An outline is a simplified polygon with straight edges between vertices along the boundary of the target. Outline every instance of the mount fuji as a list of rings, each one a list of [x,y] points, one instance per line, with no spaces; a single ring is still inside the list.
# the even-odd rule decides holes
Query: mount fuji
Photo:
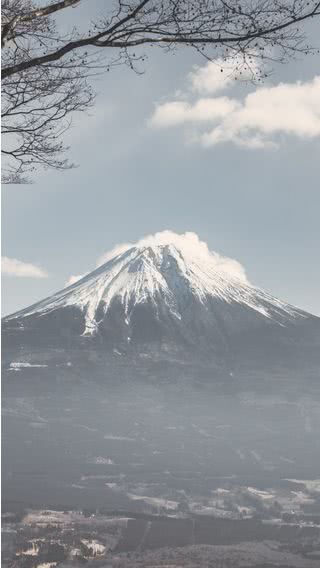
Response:
[[[206,357],[217,365],[231,370],[239,364],[297,366],[318,364],[318,349],[320,342],[320,319],[288,304],[249,283],[242,267],[238,262],[209,251],[208,247],[193,234],[179,235],[166,231],[115,252],[105,263],[73,284],[50,297],[3,319],[4,342],[11,348],[34,346],[95,349],[127,355],[147,353],[159,354],[163,357],[178,356],[183,359]]]
[[[307,494],[306,483],[317,484],[320,467],[319,431],[320,427],[320,319],[280,300],[250,283],[242,266],[236,261],[212,252],[193,234],[177,235],[167,232],[146,238],[134,245],[121,246],[106,255],[97,268],[50,297],[3,319],[2,363],[3,441],[3,484],[6,510],[94,510],[89,518],[97,539],[96,510],[129,520],[127,527],[136,534],[131,542],[135,552],[153,530],[154,514],[161,519],[160,546],[167,546],[162,533],[173,535],[173,542],[195,544],[195,534],[201,543],[209,542],[217,534],[230,536],[229,527],[235,523],[235,539],[252,540],[256,525],[262,519],[258,533],[263,541],[275,541],[278,533],[270,532],[278,528],[284,545],[280,514],[295,511],[292,527],[295,532],[297,519],[304,523],[292,536],[295,547],[298,538],[306,539],[305,529],[318,514],[319,507],[315,490]],[[177,515],[188,534],[185,541],[175,535],[171,524],[164,531],[163,515]],[[221,525],[206,524],[209,514]],[[255,518],[242,519],[243,511]]]

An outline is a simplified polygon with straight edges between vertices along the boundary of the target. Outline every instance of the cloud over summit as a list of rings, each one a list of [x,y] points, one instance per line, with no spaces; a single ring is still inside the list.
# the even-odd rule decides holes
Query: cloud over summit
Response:
[[[236,260],[222,255],[209,249],[207,244],[199,238],[197,234],[193,232],[186,232],[181,235],[169,230],[165,230],[154,234],[147,235],[135,243],[121,243],[116,245],[110,250],[99,257],[96,262],[96,267],[100,266],[110,260],[132,248],[153,247],[163,245],[172,245],[182,252],[186,259],[198,259],[202,262],[206,262],[210,263],[211,268],[215,268],[219,272],[227,276],[238,279],[244,282],[248,283],[244,267]],[[70,276],[65,286],[70,286],[88,274],[88,273],[76,276]]]

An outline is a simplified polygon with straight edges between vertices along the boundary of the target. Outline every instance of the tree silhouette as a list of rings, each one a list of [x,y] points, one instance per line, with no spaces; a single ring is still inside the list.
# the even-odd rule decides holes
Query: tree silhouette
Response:
[[[303,23],[320,15],[320,2],[313,0],[134,0],[104,2],[104,16],[89,23],[86,31],[64,29],[63,16],[73,8],[76,21],[78,8],[88,0],[76,0],[46,1],[41,7],[35,0],[2,0],[2,88],[3,104],[2,113],[3,153],[4,157],[3,178],[5,182],[27,182],[27,175],[39,166],[65,169],[73,166],[63,156],[66,149],[62,140],[73,112],[84,110],[94,103],[94,94],[88,80],[91,76],[123,63],[134,69],[137,61],[144,58],[141,47],[160,46],[168,51],[184,46],[195,49],[210,61],[216,58],[233,59],[249,71],[253,60],[286,61],[297,53],[307,53],[314,50],[307,42]],[[256,73],[257,66],[252,66],[252,74]]]

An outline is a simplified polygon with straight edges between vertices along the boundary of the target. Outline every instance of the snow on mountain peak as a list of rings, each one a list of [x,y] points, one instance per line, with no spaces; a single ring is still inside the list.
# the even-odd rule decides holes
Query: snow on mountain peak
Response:
[[[150,247],[154,250],[164,246],[171,246],[176,248],[187,262],[191,262],[196,260],[201,263],[209,265],[211,268],[215,267],[216,271],[232,278],[238,279],[243,282],[248,283],[244,268],[237,260],[229,258],[209,250],[207,243],[201,241],[198,235],[193,232],[187,232],[179,234],[169,230],[164,230],[153,235],[149,235],[144,237],[135,243],[125,243],[117,245],[98,259],[97,267],[101,265],[122,253],[132,248],[142,249],[146,247]]]
[[[145,237],[135,244],[128,243],[117,246],[104,256],[100,258],[96,269],[49,298],[11,317],[15,317],[49,313],[57,309],[71,306],[79,308],[84,313],[85,325],[85,334],[95,334],[101,322],[115,303],[121,306],[125,323],[128,325],[137,305],[145,304],[151,306],[156,314],[166,313],[171,317],[182,322],[185,313],[193,303],[204,306],[208,305],[212,300],[230,305],[241,306],[266,318],[281,322],[287,318],[295,317],[298,311],[250,284],[240,263],[209,250],[207,245],[194,233],[177,234],[170,231],[165,231]]]

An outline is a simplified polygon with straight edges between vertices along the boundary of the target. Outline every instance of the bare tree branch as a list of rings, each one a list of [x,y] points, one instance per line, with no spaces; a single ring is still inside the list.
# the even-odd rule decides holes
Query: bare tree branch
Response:
[[[80,0],[43,1],[38,7],[36,0],[2,0],[2,90],[3,94],[2,131],[6,141],[3,150],[6,165],[4,174],[9,180],[18,178],[40,166],[63,169],[71,166],[61,155],[65,149],[60,140],[69,124],[72,113],[84,110],[93,103],[94,97],[88,81],[89,76],[116,65],[124,64],[134,67],[134,63],[142,57],[142,53],[136,54],[134,49],[155,45],[171,50],[184,45],[195,49],[208,59],[234,57],[243,59],[244,65],[250,68],[252,58],[273,61],[285,61],[296,54],[307,53],[314,49],[307,43],[303,27],[304,22],[320,16],[320,2],[315,0],[215,0],[111,0],[105,3],[103,17],[90,23],[86,31],[82,32],[73,27],[71,31],[61,31],[61,18],[70,7],[78,11]]]
[[[22,23],[30,22],[36,18],[50,15],[56,12],[71,6],[78,4],[81,0],[62,0],[62,1],[40,8],[35,9],[28,13],[23,13],[15,15],[12,19],[2,24],[1,37],[1,46],[4,47],[5,43],[9,40],[14,38],[14,31],[18,23]]]

